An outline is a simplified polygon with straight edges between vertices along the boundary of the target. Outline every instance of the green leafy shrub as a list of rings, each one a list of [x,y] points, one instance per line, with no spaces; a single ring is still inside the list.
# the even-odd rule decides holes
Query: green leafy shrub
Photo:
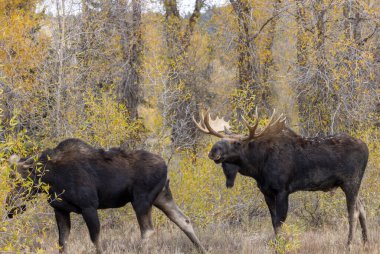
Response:
[[[290,225],[290,224],[283,223],[282,226],[280,233],[277,235],[275,239],[269,242],[269,246],[277,253],[283,254],[288,253],[296,253],[298,249],[299,251],[300,245],[300,241],[299,237],[301,232],[301,229],[295,224]]]

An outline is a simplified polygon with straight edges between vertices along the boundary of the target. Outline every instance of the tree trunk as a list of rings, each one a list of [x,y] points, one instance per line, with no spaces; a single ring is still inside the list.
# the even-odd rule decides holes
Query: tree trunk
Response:
[[[272,90],[272,85],[270,81],[270,75],[276,68],[273,57],[273,47],[276,31],[277,22],[281,5],[281,0],[274,0],[273,7],[272,18],[270,22],[268,32],[268,36],[266,41],[265,50],[266,54],[265,55],[266,57],[263,62],[262,71],[262,90],[261,99],[266,105],[267,110],[269,110],[269,101],[271,100]]]
[[[138,119],[138,104],[142,101],[141,96],[140,81],[141,83],[141,58],[142,48],[141,25],[141,0],[132,0],[132,21],[130,26],[128,25],[127,18],[124,22],[123,31],[121,31],[122,35],[123,58],[125,62],[125,69],[122,81],[119,87],[119,96],[126,105],[132,119]]]
[[[253,10],[248,1],[240,0],[229,0],[235,13],[238,25],[238,39],[237,43],[238,59],[238,83],[239,89],[246,91],[246,98],[241,98],[248,101],[253,97],[255,97],[255,105],[266,109],[269,114],[270,110],[270,100],[272,96],[272,88],[268,82],[270,73],[274,66],[272,51],[275,33],[275,30],[280,9],[280,1],[276,0],[273,4],[273,12],[271,17],[259,28],[254,29],[256,26],[256,22],[253,14]],[[257,47],[255,40],[267,25],[269,25],[268,39],[264,49],[268,51],[269,53],[261,66]],[[238,109],[239,111],[243,110],[247,114],[253,113],[252,109]]]
[[[306,37],[306,28],[305,30],[306,24],[306,17],[305,8],[303,5],[303,1],[299,0],[297,0],[296,3],[296,10],[297,16],[296,14],[297,30],[296,50],[297,52],[297,65],[299,69],[302,69],[306,67],[307,61],[307,46],[304,38]]]
[[[187,54],[194,28],[200,16],[200,11],[203,5],[203,0],[196,0],[194,11],[190,17],[182,35],[181,28],[182,19],[179,13],[176,0],[164,0],[165,16],[165,35],[168,59],[168,78],[164,93],[166,99],[164,103],[164,117],[167,126],[171,128],[171,134],[172,144],[177,148],[191,148],[194,150],[196,146],[196,128],[190,117],[197,112],[197,102],[193,92],[194,89],[192,81],[187,74],[189,71],[187,67]]]
[[[259,81],[259,66],[257,60],[257,51],[256,46],[254,42],[254,38],[251,37],[252,31],[249,31],[252,25],[249,19],[251,16],[252,9],[246,1],[236,0],[230,0],[232,6],[236,15],[238,22],[238,76],[239,86],[242,88],[249,86],[252,91],[255,90],[256,83],[260,82]]]
[[[56,106],[55,113],[56,120],[55,118],[56,123],[55,130],[58,136],[62,134],[62,123],[61,118],[62,110],[62,96],[65,79],[64,67],[65,51],[66,46],[65,43],[66,38],[65,31],[66,33],[65,26],[65,0],[56,0],[57,15],[59,31],[59,37],[58,60],[58,82],[56,90]]]

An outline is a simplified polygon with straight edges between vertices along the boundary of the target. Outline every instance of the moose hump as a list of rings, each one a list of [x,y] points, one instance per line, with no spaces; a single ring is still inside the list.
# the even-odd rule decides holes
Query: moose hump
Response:
[[[72,160],[78,158],[93,158],[97,157],[103,153],[104,153],[104,149],[97,149],[79,139],[71,138],[63,141],[54,149],[48,149],[43,152],[40,157],[40,161],[43,162],[51,161],[57,163],[61,161],[65,161]]]

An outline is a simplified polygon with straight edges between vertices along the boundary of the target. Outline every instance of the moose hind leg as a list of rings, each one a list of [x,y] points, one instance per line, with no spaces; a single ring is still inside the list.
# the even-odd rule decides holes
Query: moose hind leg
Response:
[[[347,209],[348,213],[349,229],[347,244],[349,246],[351,245],[356,227],[358,216],[358,212],[356,208],[356,204],[358,192],[353,190],[353,188],[350,189],[351,186],[347,186],[349,187],[343,189],[346,196]]]
[[[147,203],[146,201],[138,201],[132,202],[132,205],[135,211],[141,233],[141,237],[144,244],[149,238],[154,232],[154,228],[153,226],[151,213],[152,209],[152,205]]]
[[[64,210],[55,209],[55,216],[59,233],[59,252],[62,253],[65,251],[65,246],[68,235],[69,236],[71,225],[69,212],[63,211]]]
[[[155,201],[154,200],[154,205],[166,214],[166,216],[176,224],[188,237],[196,246],[201,253],[206,253],[206,251],[195,234],[194,230],[188,217],[184,215],[182,211],[178,207],[174,201],[169,187],[169,181],[167,181],[166,185],[162,191],[159,194]]]
[[[97,209],[92,207],[88,207],[90,208],[86,208],[82,209],[82,215],[88,228],[91,240],[94,244],[96,248],[96,252],[99,254],[101,253],[101,249],[99,241],[100,224],[98,216]]]
[[[360,225],[362,229],[362,235],[363,243],[365,244],[368,240],[368,232],[366,220],[366,213],[364,207],[360,198],[358,198],[356,204],[356,208],[359,214],[359,219]]]

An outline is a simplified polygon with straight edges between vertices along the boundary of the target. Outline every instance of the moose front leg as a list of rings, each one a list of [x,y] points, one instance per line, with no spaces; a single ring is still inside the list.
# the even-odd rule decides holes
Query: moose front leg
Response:
[[[97,209],[93,207],[90,207],[82,209],[82,217],[83,217],[88,228],[91,240],[94,244],[96,248],[96,253],[98,254],[102,253],[101,248],[99,241],[100,224],[98,216]]]
[[[138,222],[140,229],[141,234],[142,242],[145,246],[145,244],[148,240],[150,236],[154,234],[154,230],[151,213],[152,209],[152,205],[143,200],[138,199],[131,203],[135,211]]]
[[[266,203],[268,207],[271,217],[272,225],[274,229],[275,227],[275,221],[276,211],[275,200],[274,196],[270,195],[264,195]]]
[[[68,236],[70,232],[71,225],[70,218],[70,213],[63,210],[57,209],[55,209],[55,216],[58,228],[59,234],[59,252],[62,253],[64,252],[65,248],[65,244]]]
[[[279,234],[282,223],[284,223],[286,219],[288,210],[288,198],[289,194],[286,192],[281,192],[275,195],[275,214],[273,224],[274,230],[276,235],[278,235]]]

